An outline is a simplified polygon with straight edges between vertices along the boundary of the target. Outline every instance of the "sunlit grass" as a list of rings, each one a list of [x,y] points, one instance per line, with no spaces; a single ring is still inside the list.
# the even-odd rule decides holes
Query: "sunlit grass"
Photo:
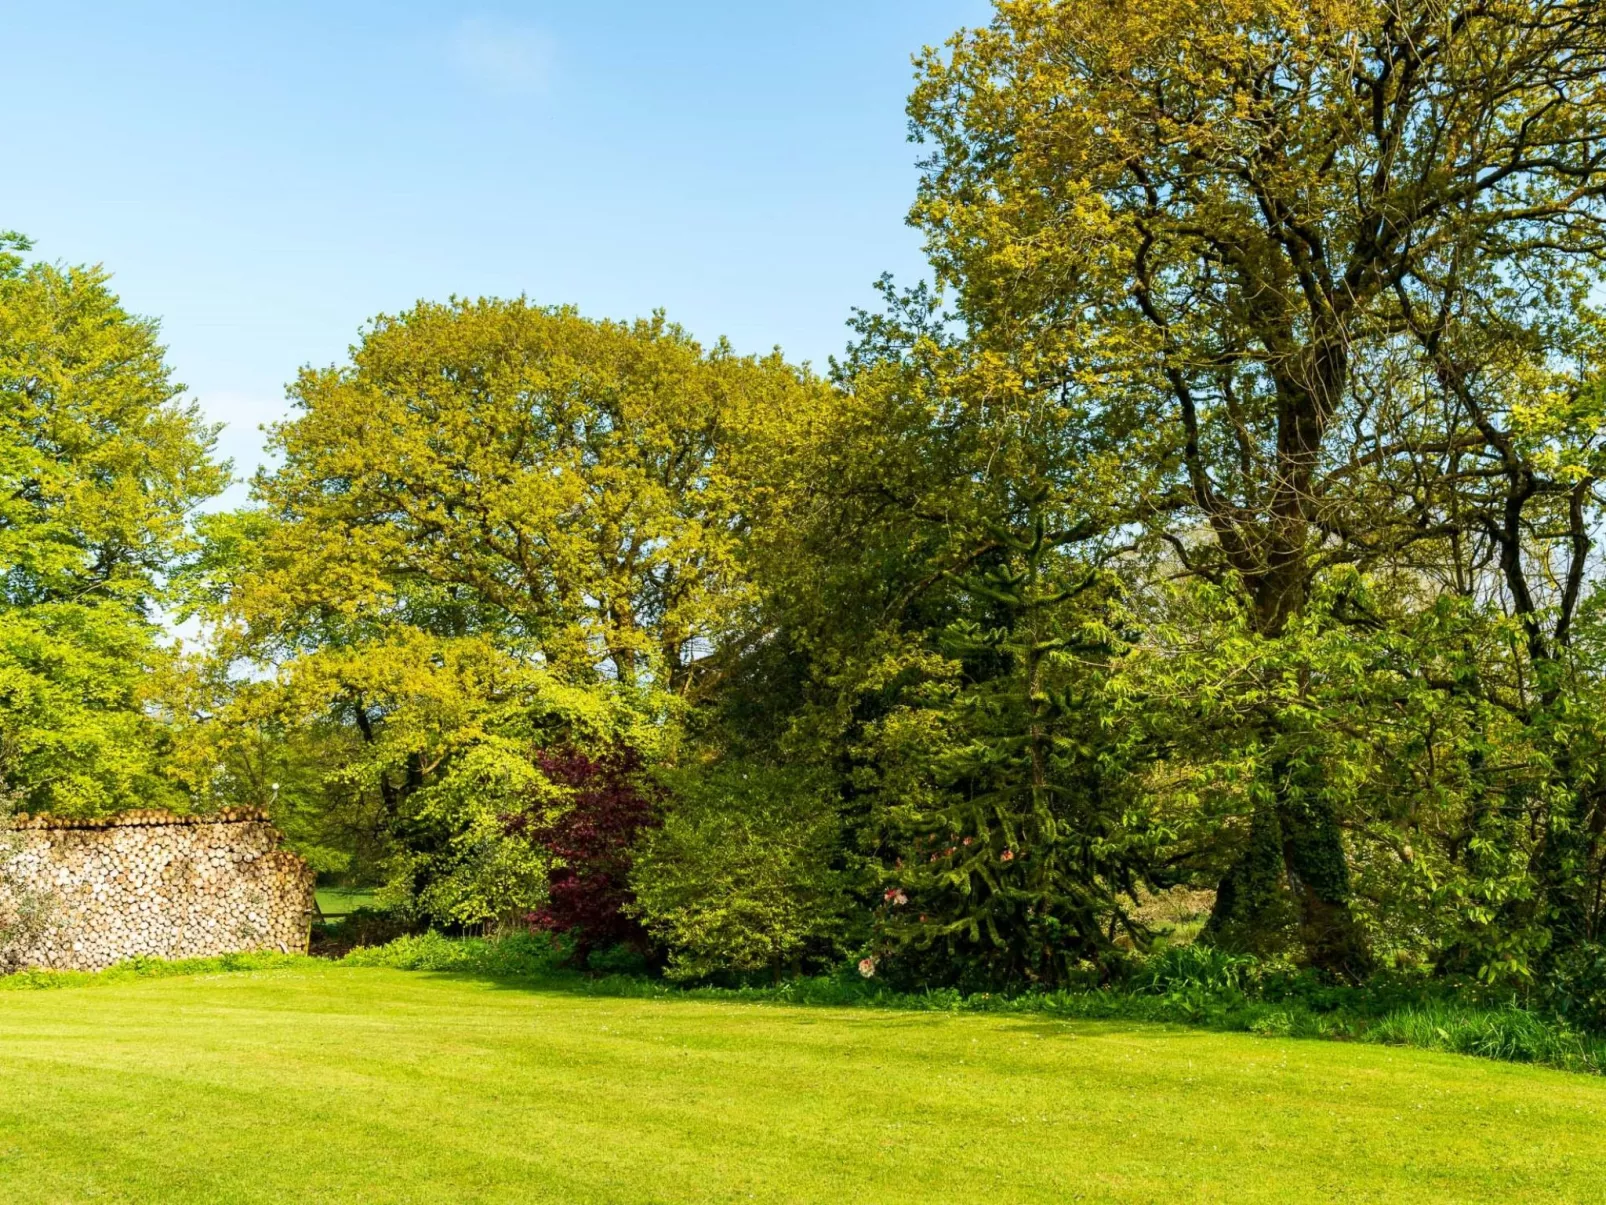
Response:
[[[346,916],[359,909],[372,906],[375,892],[370,888],[350,888],[328,887],[316,889],[316,900],[321,915],[326,919],[331,919]]]
[[[773,1202],[1354,1201],[1595,1201],[1606,1181],[1606,1081],[1413,1050],[1267,1039],[1133,1024],[585,996],[494,981],[304,963],[290,968],[0,995],[0,1201]]]

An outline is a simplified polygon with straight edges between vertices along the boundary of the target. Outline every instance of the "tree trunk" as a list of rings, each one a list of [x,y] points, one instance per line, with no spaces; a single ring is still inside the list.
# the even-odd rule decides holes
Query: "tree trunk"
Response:
[[[1207,943],[1229,951],[1267,955],[1282,952],[1292,937],[1293,912],[1287,887],[1282,827],[1276,807],[1268,800],[1257,804],[1251,817],[1248,841],[1218,885],[1215,904],[1202,936]]]
[[[1318,791],[1301,789],[1294,776],[1281,766],[1279,790],[1285,865],[1300,911],[1299,935],[1308,961],[1317,968],[1354,981],[1365,977],[1374,967],[1372,956],[1350,906],[1350,884],[1346,853],[1331,803]]]
[[[1346,979],[1359,980],[1373,969],[1373,959],[1350,907],[1350,888],[1346,854],[1332,807],[1319,790],[1306,789],[1297,770],[1284,758],[1270,766],[1269,798],[1258,804],[1252,816],[1248,842],[1219,884],[1216,902],[1204,932],[1205,940],[1222,948],[1261,955],[1278,953],[1296,939],[1310,965]]]
[[[1271,763],[1263,801],[1255,806],[1248,843],[1221,882],[1206,937],[1226,947],[1266,953],[1289,941],[1291,916],[1297,914],[1297,936],[1311,965],[1347,978],[1359,978],[1372,968],[1371,956],[1351,910],[1347,861],[1333,805],[1317,783],[1301,783],[1301,771],[1285,756]],[[1308,548],[1312,487],[1324,433],[1349,378],[1348,353],[1340,331],[1329,330],[1298,358],[1299,371],[1279,377],[1277,472],[1263,523],[1259,530],[1232,530],[1230,543],[1223,546],[1249,586],[1255,630],[1263,640],[1277,641],[1307,602],[1312,574]],[[1268,746],[1276,747],[1283,735],[1268,715]],[[1211,498],[1200,497],[1201,504],[1210,514]],[[1223,519],[1218,507],[1216,517],[1218,533]]]

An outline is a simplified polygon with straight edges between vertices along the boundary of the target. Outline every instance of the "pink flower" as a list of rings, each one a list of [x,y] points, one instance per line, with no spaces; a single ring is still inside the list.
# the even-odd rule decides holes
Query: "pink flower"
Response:
[[[908,904],[908,898],[905,893],[900,890],[891,898],[895,906],[902,906]]]
[[[1011,862],[1014,858],[1014,854],[1011,850],[1005,849],[1001,855],[1001,861],[1006,862]]]
[[[858,970],[862,977],[869,978],[874,976],[876,968],[876,960],[872,957],[867,957],[860,960],[858,964]]]
[[[968,846],[972,844],[972,838],[967,836],[968,837],[963,838],[962,843],[964,846]]]

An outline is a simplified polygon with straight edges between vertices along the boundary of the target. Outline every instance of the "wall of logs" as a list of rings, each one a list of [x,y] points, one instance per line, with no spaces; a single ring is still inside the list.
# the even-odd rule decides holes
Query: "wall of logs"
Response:
[[[46,816],[14,818],[1,850],[0,906],[26,898],[38,922],[13,938],[6,960],[14,966],[95,971],[134,957],[187,958],[251,951],[303,952],[313,911],[313,874],[301,857],[280,848],[281,836],[262,812],[233,808],[211,816],[183,817],[161,811],[135,811],[99,820],[75,820]]]

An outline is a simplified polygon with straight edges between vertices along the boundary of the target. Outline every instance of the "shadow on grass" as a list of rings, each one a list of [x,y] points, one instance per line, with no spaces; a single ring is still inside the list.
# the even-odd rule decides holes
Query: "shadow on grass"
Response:
[[[803,1027],[848,1019],[863,1027],[903,1031],[929,1029],[955,1022],[988,1022],[991,1029],[1001,1034],[1059,1041],[1119,1034],[1141,1034],[1145,1040],[1195,1037],[1201,1029],[1171,1022],[1123,1018],[1051,1017],[996,1008],[989,1010],[924,1005],[920,998],[891,993],[845,1000],[798,999],[785,995],[785,987],[760,989],[683,988],[646,981],[563,972],[523,975],[464,970],[407,971],[425,982],[469,984],[494,991],[588,1001],[659,1002],[681,1008],[697,1005],[716,1006],[729,1021],[732,1005],[749,1007],[758,1021],[760,1012],[784,1015],[788,1024]]]
[[[1606,1037],[1578,1033],[1523,1009],[1428,1002],[1378,1011],[1319,1011],[1297,1001],[1266,1001],[1238,992],[1160,994],[1106,989],[1017,995],[963,994],[949,989],[904,994],[852,975],[793,980],[765,987],[680,986],[642,976],[592,975],[559,968],[553,945],[531,935],[492,941],[425,934],[399,939],[383,947],[357,949],[338,962],[297,955],[238,955],[178,962],[142,959],[97,973],[31,972],[0,978],[0,990],[88,986],[176,976],[245,971],[272,972],[298,969],[385,968],[452,982],[475,983],[498,991],[604,1000],[635,1000],[853,1011],[882,1023],[913,1025],[959,1015],[1007,1018],[1021,1032],[1062,1039],[1095,1032],[1129,1031],[1140,1025],[1155,1036],[1201,1030],[1279,1038],[1324,1039],[1410,1047],[1596,1074],[1606,1067]]]
[[[1115,1029],[1154,1024],[1180,1035],[1191,1029],[1279,1038],[1320,1039],[1412,1047],[1595,1074],[1606,1068],[1606,1037],[1580,1033],[1515,1006],[1488,1007],[1440,1001],[1406,1003],[1361,999],[1359,1005],[1320,1008],[1300,999],[1267,1000],[1230,985],[1207,990],[1195,985],[1164,991],[1101,989],[1007,995],[983,993],[965,995],[947,988],[904,994],[853,975],[792,980],[772,987],[683,987],[648,978],[616,975],[595,977],[557,968],[552,944],[534,936],[458,940],[427,934],[349,955],[344,964],[462,976],[507,991],[560,993],[580,997],[865,1010],[880,1014],[1004,1016],[1060,1037],[1075,1035],[1065,1022],[1104,1023]]]

